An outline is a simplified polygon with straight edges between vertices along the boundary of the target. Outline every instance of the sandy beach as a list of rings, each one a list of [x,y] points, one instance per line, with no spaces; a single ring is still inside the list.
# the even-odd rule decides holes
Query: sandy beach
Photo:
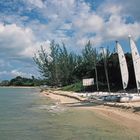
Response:
[[[85,109],[96,112],[98,114],[109,120],[121,125],[125,126],[125,127],[133,129],[135,132],[140,133],[140,113],[139,109],[138,111],[133,110],[136,108],[140,108],[140,102],[128,103],[110,103],[100,104],[87,102],[85,98],[79,97],[77,97],[74,93],[61,91],[53,91],[49,90],[51,91],[45,91],[40,94],[43,96],[45,96],[52,99],[61,104],[67,107],[72,107],[75,109]],[[70,94],[70,98],[69,96]]]

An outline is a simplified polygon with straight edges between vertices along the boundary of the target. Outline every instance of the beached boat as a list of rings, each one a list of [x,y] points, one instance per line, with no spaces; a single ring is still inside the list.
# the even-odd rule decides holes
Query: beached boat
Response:
[[[119,102],[136,102],[140,101],[140,96],[139,95],[135,95],[131,94],[129,95],[120,97]]]
[[[135,43],[129,34],[130,46],[132,55],[132,59],[134,68],[135,75],[136,83],[138,94],[139,95],[130,94],[126,96],[122,96],[120,99],[120,102],[133,102],[140,101],[139,91],[140,89],[140,66],[139,68],[140,64],[140,58],[138,50]]]
[[[123,89],[125,90],[127,88],[129,75],[128,73],[128,69],[125,56],[123,50],[121,46],[118,42],[117,40],[116,42],[116,48],[118,55],[120,68],[122,81]],[[110,95],[104,96],[101,98],[105,101],[114,101],[112,102],[120,101],[120,97],[121,98],[124,96],[119,94],[117,95]]]
[[[125,90],[127,88],[129,77],[128,69],[126,59],[123,51],[121,45],[117,42],[119,41],[116,41],[116,45],[119,61],[121,73],[123,88]],[[138,50],[135,43],[132,39],[130,35],[129,37],[130,41],[130,46],[132,55],[132,59],[134,67],[135,77],[136,78],[136,82],[138,93],[139,95],[140,86],[140,67],[139,69],[140,63],[140,58]],[[113,95],[109,96],[111,95],[105,96],[104,95],[103,100],[107,101],[111,101],[128,102],[133,102],[140,101],[140,96],[138,95],[130,94],[125,94],[127,95],[121,94],[119,95],[115,95],[115,96]]]

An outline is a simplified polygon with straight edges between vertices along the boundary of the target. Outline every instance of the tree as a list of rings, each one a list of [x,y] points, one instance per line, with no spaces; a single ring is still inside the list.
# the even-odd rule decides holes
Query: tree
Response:
[[[1,80],[0,86],[9,86],[9,81],[7,80],[3,80],[2,82]]]
[[[34,55],[33,59],[36,64],[37,64],[39,71],[45,78],[49,78],[50,76],[49,69],[49,65],[48,56],[46,52],[45,51],[41,45],[41,49],[37,51],[39,52],[38,53]]]
[[[52,41],[50,45],[50,52],[49,54],[45,52],[45,51],[41,46],[41,50],[37,52],[39,53],[34,55],[34,60],[43,76],[47,79],[49,85],[55,86],[66,85],[67,85],[73,82],[73,78],[72,74],[74,70],[76,63],[76,56],[72,53],[68,53],[67,49],[66,48],[64,43],[62,43],[62,46],[61,46],[53,41]]]
[[[59,63],[59,70],[61,85],[67,85],[71,83],[73,83],[74,79],[75,79],[74,74],[74,70],[76,66],[76,62],[77,56],[73,53],[68,53],[67,49],[66,48],[64,43],[61,49],[60,48]]]
[[[95,75],[95,70],[94,72],[95,68],[95,64],[96,60],[95,61],[96,57],[96,50],[92,48],[91,42],[89,40],[88,42],[85,46],[85,47],[82,51],[82,55],[80,56],[78,56],[78,62],[79,60],[78,64],[79,63],[77,67],[77,72],[79,73],[78,77],[85,78],[94,77]]]
[[[110,53],[108,48],[107,50],[104,54],[99,51],[98,53],[95,48],[93,48],[91,43],[89,40],[87,44],[86,44],[84,49],[83,49],[81,54],[76,54],[72,52],[68,52],[66,47],[64,43],[60,45],[52,41],[50,45],[50,51],[48,54],[43,47],[42,47],[34,57],[34,60],[38,67],[40,71],[48,85],[55,86],[62,86],[69,85],[73,83],[81,81],[83,78],[87,78],[92,77],[96,79],[97,90],[102,88],[103,90],[107,89],[106,80],[106,76],[107,74],[109,78],[109,82],[111,86],[111,89],[121,89],[121,75],[119,65],[118,57],[117,53]],[[126,58],[128,65],[130,79],[129,77],[129,86],[130,88],[135,86],[135,80],[133,67],[131,55],[127,53]],[[106,66],[107,73],[106,71],[105,71],[104,66]],[[99,83],[99,88],[98,85],[98,81]]]

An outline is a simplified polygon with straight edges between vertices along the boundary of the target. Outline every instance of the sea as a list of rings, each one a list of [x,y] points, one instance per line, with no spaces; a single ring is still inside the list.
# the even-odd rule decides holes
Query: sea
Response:
[[[61,106],[52,100],[46,97],[41,96],[38,88],[0,88],[0,140],[140,140],[140,135],[136,133],[132,130],[128,128],[123,127],[121,124],[117,124],[95,113],[94,111],[78,109],[67,107]]]

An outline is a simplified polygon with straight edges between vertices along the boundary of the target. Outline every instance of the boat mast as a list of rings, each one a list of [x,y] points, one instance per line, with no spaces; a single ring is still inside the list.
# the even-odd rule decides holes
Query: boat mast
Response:
[[[97,58],[96,60],[97,56],[96,49],[95,50],[95,56],[94,61],[95,65],[94,63],[95,67],[95,70],[96,82],[97,91],[99,91],[98,79],[97,66]]]
[[[106,56],[104,52],[104,48],[102,47],[101,46],[103,57],[104,67],[106,78],[108,88],[109,94],[110,92],[110,87],[109,80],[107,67],[107,63]]]

